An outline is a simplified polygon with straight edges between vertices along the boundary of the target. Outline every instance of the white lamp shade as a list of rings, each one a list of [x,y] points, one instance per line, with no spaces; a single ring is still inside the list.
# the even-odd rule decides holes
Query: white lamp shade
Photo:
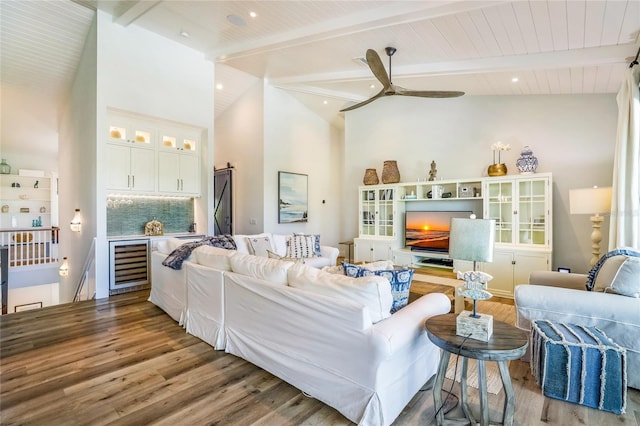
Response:
[[[611,211],[611,207],[612,187],[606,187],[602,188],[595,187],[591,188],[575,189],[570,190],[570,214],[589,214],[593,215],[601,213],[607,213]]]
[[[479,219],[452,218],[450,232],[449,257],[453,259],[481,262],[492,262],[493,258],[495,235],[495,220]]]

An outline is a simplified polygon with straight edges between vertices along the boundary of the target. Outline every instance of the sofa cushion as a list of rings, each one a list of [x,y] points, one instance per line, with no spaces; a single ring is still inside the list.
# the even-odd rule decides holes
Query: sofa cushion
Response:
[[[240,274],[257,278],[279,284],[287,285],[287,270],[295,263],[286,261],[261,257],[240,253],[236,253],[229,257],[232,271]]]
[[[322,267],[321,270],[328,273],[345,275],[345,269],[344,267],[341,263],[340,265],[328,266]]]
[[[305,259],[303,258],[289,258],[284,256],[280,256],[280,255],[268,249],[267,253],[267,257],[272,259],[276,259],[293,262],[296,263],[305,263]]]
[[[319,234],[311,234],[297,233],[292,234],[295,236],[312,237],[314,240],[314,245],[313,249],[316,256],[320,257],[322,255],[321,251],[320,236]]]
[[[627,256],[622,255],[618,255],[609,258],[604,262],[600,268],[598,273],[595,279],[593,287],[593,291],[600,292],[604,292],[611,284],[618,271],[627,258]]]
[[[287,242],[287,250],[286,257],[293,258],[310,258],[316,256],[315,247],[315,237],[311,235],[295,235],[295,234],[288,237]]]
[[[369,276],[356,278],[335,274],[331,274],[307,265],[297,264],[288,269],[288,276],[289,286],[303,289],[327,296],[358,303],[368,308],[371,318],[374,323],[389,317],[392,304],[391,288],[389,281],[385,278],[377,276]]]
[[[193,255],[195,258],[195,262],[201,265],[213,268],[222,271],[231,271],[230,256],[234,254],[235,251],[209,246],[200,246],[193,251]]]
[[[605,289],[605,292],[609,291],[626,296],[637,298],[640,298],[640,258],[636,257],[629,257],[621,265],[612,281],[611,285]]]
[[[604,289],[610,285],[617,271],[627,257],[640,257],[640,252],[629,248],[618,248],[610,251],[601,257],[589,272],[586,284],[586,289],[589,291],[604,291]]]
[[[247,237],[247,242],[249,253],[256,256],[264,257],[268,257],[268,251],[273,251],[273,246],[269,234],[264,236],[251,236]]]

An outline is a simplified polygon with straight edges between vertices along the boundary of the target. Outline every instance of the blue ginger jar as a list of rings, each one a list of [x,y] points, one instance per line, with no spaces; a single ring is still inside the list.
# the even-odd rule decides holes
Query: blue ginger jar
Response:
[[[516,165],[521,174],[533,174],[537,168],[538,164],[538,160],[533,154],[532,150],[526,145],[521,152],[521,156],[519,158],[516,162]]]

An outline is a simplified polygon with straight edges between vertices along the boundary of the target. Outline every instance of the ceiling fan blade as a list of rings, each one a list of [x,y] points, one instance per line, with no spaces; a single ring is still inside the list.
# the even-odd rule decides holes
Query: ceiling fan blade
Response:
[[[378,93],[372,97],[364,101],[346,108],[345,108],[339,111],[342,112],[353,110],[368,104],[381,97],[385,96],[385,88]]]
[[[368,49],[366,53],[366,59],[369,66],[371,70],[374,75],[382,84],[384,89],[392,86],[388,75],[380,58],[376,51],[372,49]]]
[[[402,89],[396,86],[395,94],[405,96],[423,97],[432,98],[449,98],[463,96],[466,92],[454,91],[420,91],[408,90]]]

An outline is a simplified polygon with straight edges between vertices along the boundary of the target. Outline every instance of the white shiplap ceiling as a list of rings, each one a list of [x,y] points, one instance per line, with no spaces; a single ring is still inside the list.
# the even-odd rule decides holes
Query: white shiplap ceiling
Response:
[[[611,93],[617,92],[624,71],[640,45],[640,0],[576,1],[174,1],[100,1],[90,0],[29,1],[1,0],[2,26],[2,83],[38,86],[44,91],[54,93],[66,90],[72,78],[95,7],[112,14],[117,24],[139,26],[200,51],[221,66],[216,68],[216,80],[225,87],[216,93],[216,116],[225,109],[258,78],[267,78],[271,84],[295,92],[300,100],[329,119],[336,118],[338,109],[369,97],[381,89],[366,66],[353,59],[363,57],[367,48],[376,48],[386,66],[385,45],[399,49],[393,58],[393,82],[410,89],[464,91],[468,95],[492,95]],[[232,14],[243,19],[247,25],[235,26],[226,18]],[[184,31],[190,33],[188,38],[179,35]]]

